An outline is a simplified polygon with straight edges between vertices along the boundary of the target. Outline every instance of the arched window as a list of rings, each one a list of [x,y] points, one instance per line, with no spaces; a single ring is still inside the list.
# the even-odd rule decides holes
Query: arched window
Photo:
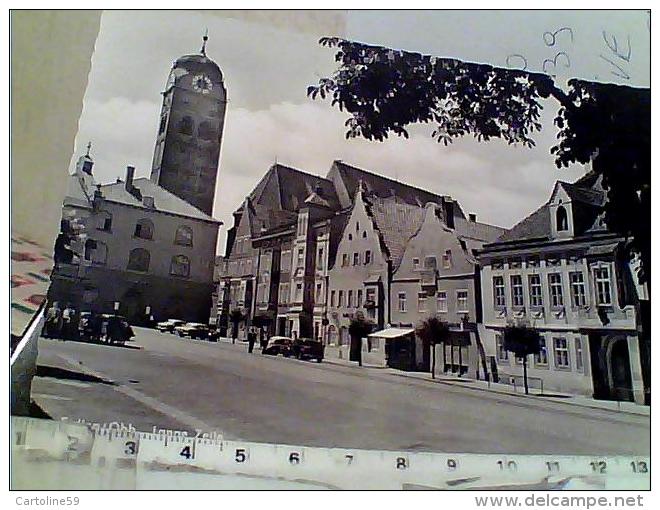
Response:
[[[183,225],[177,228],[175,236],[174,244],[178,245],[187,246],[193,246],[193,232],[191,228],[187,226]]]
[[[154,231],[154,226],[152,221],[148,219],[141,219],[137,221],[135,228],[134,236],[138,238],[145,239],[152,239]]]
[[[150,253],[146,249],[140,248],[135,249],[131,250],[127,267],[127,269],[137,271],[146,272],[149,270],[150,258]]]
[[[564,206],[560,205],[557,209],[556,214],[556,219],[557,231],[564,231],[568,230],[568,218],[566,210]]]
[[[184,255],[174,255],[171,260],[170,274],[175,276],[188,277],[190,273],[190,260]]]

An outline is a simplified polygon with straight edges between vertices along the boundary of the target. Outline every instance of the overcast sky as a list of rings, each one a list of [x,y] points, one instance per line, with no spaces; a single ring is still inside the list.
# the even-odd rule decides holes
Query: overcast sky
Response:
[[[519,66],[524,56],[529,69],[538,70],[561,50],[569,57],[570,68],[561,56],[557,61],[559,75],[649,86],[648,28],[644,12],[567,13],[548,11],[532,14],[521,12],[343,12],[140,12],[106,11],[103,15],[92,64],[72,165],[91,139],[97,181],[108,182],[124,176],[126,165],[136,166],[136,177],[149,176],[162,95],[172,62],[181,55],[198,52],[205,27],[209,30],[207,53],[222,68],[229,97],[213,215],[225,223],[220,232],[221,251],[234,211],[274,161],[323,176],[336,159],[442,194],[452,195],[467,212],[475,212],[480,220],[509,228],[546,200],[556,179],[572,181],[585,172],[581,167],[557,170],[549,153],[556,134],[551,125],[555,107],[550,101],[543,117],[544,130],[536,137],[536,148],[511,147],[497,140],[482,144],[466,137],[447,147],[430,139],[431,126],[415,127],[409,140],[395,138],[383,143],[344,139],[346,115],[331,108],[328,102],[312,101],[306,97],[306,87],[334,71],[334,51],[317,45],[320,35],[336,35],[371,43],[504,66]],[[606,58],[620,64],[627,79],[616,76]],[[624,62],[611,53],[615,44],[619,53],[632,56]],[[562,26],[570,29],[555,34]]]

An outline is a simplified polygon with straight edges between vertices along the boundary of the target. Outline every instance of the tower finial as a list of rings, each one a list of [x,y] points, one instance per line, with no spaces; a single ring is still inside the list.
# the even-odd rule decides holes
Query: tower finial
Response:
[[[206,43],[208,40],[208,28],[206,28],[205,31],[203,38],[203,42],[201,50],[201,54],[204,56],[206,56]]]
[[[88,141],[86,155],[88,157],[90,157],[90,152],[92,145],[91,141]]]

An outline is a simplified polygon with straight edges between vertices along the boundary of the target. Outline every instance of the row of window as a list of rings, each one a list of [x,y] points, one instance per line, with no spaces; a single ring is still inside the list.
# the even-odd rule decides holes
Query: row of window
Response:
[[[553,365],[555,369],[571,370],[571,360],[569,340],[564,337],[552,337]],[[545,338],[542,336],[540,340],[541,346],[540,352],[534,356],[534,366],[540,368],[548,368],[549,364],[548,351]],[[582,372],[584,368],[584,358],[582,338],[575,338],[573,345],[575,369]],[[504,349],[503,337],[500,333],[496,335],[497,359],[501,362],[509,362],[510,352]],[[522,358],[516,358],[516,363],[522,364]]]
[[[469,313],[469,293],[467,289],[456,290],[456,313]],[[436,294],[436,311],[440,313],[448,313],[448,296],[447,291],[438,291]],[[429,296],[423,292],[419,292],[417,296],[417,312],[427,312]],[[398,292],[398,311],[404,313],[408,311],[407,304],[407,296],[406,292]]]
[[[352,290],[330,290],[330,308],[361,308],[368,303],[371,303],[375,305],[376,295],[376,289],[372,288],[367,288],[365,293],[363,293],[363,289]],[[363,302],[363,297],[365,298]]]
[[[148,272],[150,264],[150,252],[143,248],[136,248],[130,251],[127,267],[128,270],[143,272]],[[190,276],[190,259],[184,255],[175,255],[171,257],[170,274],[174,276],[185,277]]]
[[[451,250],[446,250],[442,257],[442,267],[445,269],[450,269],[452,266],[452,254]],[[437,260],[435,256],[425,256],[423,269],[437,269]],[[420,264],[420,259],[417,257],[412,258],[412,265],[414,270],[421,269]]]
[[[358,252],[354,252],[352,255],[352,265],[355,266],[363,264],[364,265],[370,265],[372,262],[372,254],[371,250],[366,250],[363,256]],[[349,267],[351,260],[348,253],[344,253],[342,256],[342,267]]]
[[[137,221],[134,230],[134,237],[147,240],[153,239],[155,229],[152,221],[148,219],[144,218]],[[193,232],[192,228],[181,224],[175,231],[174,245],[193,246]],[[112,232],[112,214],[105,212],[101,216],[100,223],[98,229],[104,231]]]
[[[598,305],[612,305],[612,300],[610,271],[608,266],[603,266],[594,269],[594,278],[596,286],[596,299]],[[581,307],[587,305],[587,296],[583,271],[574,271],[569,273],[571,300],[574,307]],[[551,307],[556,308],[564,306],[562,273],[548,273],[548,287]],[[542,277],[538,274],[530,274],[528,278],[529,298],[531,307],[543,307]],[[510,275],[511,303],[513,307],[524,307],[525,303],[523,288],[523,276],[519,274]],[[493,279],[493,294],[495,307],[505,307],[507,303],[504,276],[496,275]]]

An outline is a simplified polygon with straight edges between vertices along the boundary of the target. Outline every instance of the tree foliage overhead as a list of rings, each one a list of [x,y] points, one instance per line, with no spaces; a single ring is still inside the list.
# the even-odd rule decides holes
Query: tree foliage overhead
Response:
[[[435,127],[430,136],[446,145],[456,138],[472,134],[479,142],[499,138],[510,144],[534,147],[533,134],[541,129],[540,116],[545,98],[554,98],[561,105],[554,124],[559,128],[557,145],[550,150],[559,168],[574,163],[592,163],[594,171],[603,175],[603,184],[609,195],[605,213],[609,228],[630,240],[628,256],[639,255],[641,260],[640,282],[650,282],[650,90],[589,82],[575,79],[569,81],[567,91],[560,89],[548,75],[472,63],[373,46],[334,37],[320,39],[320,45],[337,49],[335,57],[338,67],[332,76],[320,79],[318,85],[309,86],[307,92],[311,98],[331,99],[332,105],[348,113],[346,137],[384,141],[391,133],[408,138],[407,126],[417,123],[432,123]]]

